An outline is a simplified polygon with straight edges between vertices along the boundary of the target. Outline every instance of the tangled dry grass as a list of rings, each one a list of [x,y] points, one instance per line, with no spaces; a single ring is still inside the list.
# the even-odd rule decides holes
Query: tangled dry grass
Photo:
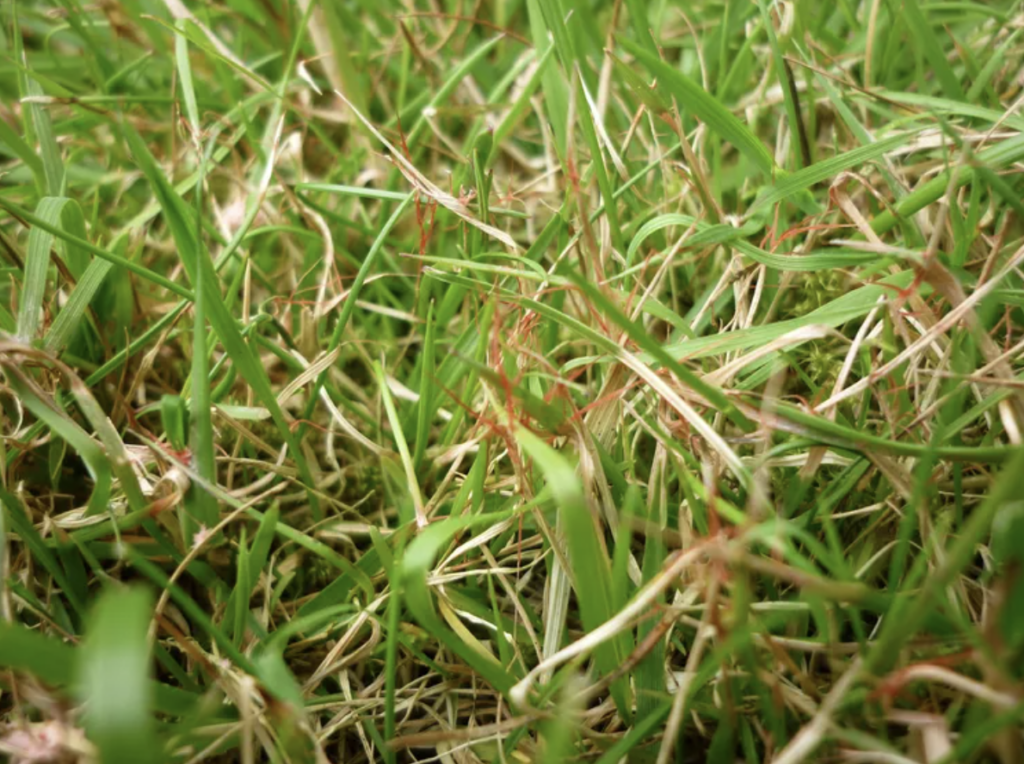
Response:
[[[0,365],[2,369],[0,647],[1,750],[15,762],[732,762],[1023,762],[1024,337],[1023,8],[1016,0],[982,2],[533,0],[210,0],[37,1],[4,3],[0,91]]]

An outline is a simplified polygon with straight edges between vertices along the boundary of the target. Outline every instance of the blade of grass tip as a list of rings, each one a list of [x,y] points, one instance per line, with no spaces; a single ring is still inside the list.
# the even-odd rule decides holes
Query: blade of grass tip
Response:
[[[491,147],[484,167],[485,171],[491,169],[500,155],[505,140],[513,131],[523,118],[530,106],[530,102],[537,89],[541,84],[555,51],[553,44],[548,44],[545,50],[539,57],[529,78],[493,132]]]
[[[571,76],[576,64],[577,58],[573,37],[570,33],[565,22],[565,10],[563,4],[564,0],[551,0],[539,4],[547,30],[551,35],[567,78]]]
[[[929,574],[919,590],[890,610],[883,622],[881,630],[867,658],[866,668],[876,675],[888,670],[899,656],[904,643],[915,636],[943,593],[975,558],[978,546],[991,530],[994,521],[1000,512],[1019,498],[1020,476],[1024,470],[1024,447],[1017,446],[1011,459],[991,487],[986,497],[964,522],[951,546],[942,557],[943,561],[935,571]]]
[[[657,47],[649,21],[647,13],[647,0],[626,0],[626,6],[628,10],[633,31],[639,43],[643,45],[652,55],[657,55]]]
[[[227,612],[236,612],[236,625],[239,612],[248,613],[250,597],[269,559],[270,551],[280,518],[280,507],[276,502],[267,512],[258,518],[259,526],[251,546],[246,553],[246,568],[244,577],[240,560],[239,565],[239,576],[228,602]],[[237,646],[239,637],[236,630],[235,638]]]
[[[84,643],[77,657],[79,695],[86,708],[84,720],[87,735],[97,748],[100,760],[106,764],[142,764],[161,760],[161,746],[156,742],[153,712],[153,689],[150,679],[150,653],[148,631],[153,602],[147,590],[136,588],[117,588],[103,593],[91,613]]]
[[[662,533],[668,529],[668,497],[667,452],[659,445],[652,466],[649,482],[647,509],[647,521],[654,532],[647,535],[643,542],[644,550],[642,565],[642,583],[646,584],[653,580],[662,568],[666,557],[666,546]],[[634,675],[637,697],[637,713],[641,718],[657,712],[658,705],[665,692],[665,637],[658,637],[657,641],[635,669]],[[655,620],[645,620],[637,626],[637,642],[642,645],[659,626]],[[664,597],[660,597],[658,603],[664,603]]]
[[[234,318],[225,305],[217,285],[217,277],[206,248],[200,246],[188,221],[187,207],[171,185],[134,127],[127,123],[122,123],[122,132],[135,158],[157,196],[185,267],[193,283],[197,281],[199,268],[206,269],[203,283],[210,323],[237,368],[239,374],[252,388],[258,400],[268,410],[299,471],[314,518],[320,519],[321,511],[312,474],[298,441],[291,429],[289,421],[277,400],[267,377],[266,371],[242,336]]]
[[[569,95],[565,78],[554,67],[546,66],[541,77],[541,82],[545,106],[554,138],[556,152],[561,162],[565,160],[568,142],[568,129]],[[535,48],[539,50],[557,47],[557,39],[552,42],[542,9],[546,0],[527,0],[528,19]]]
[[[113,266],[110,262],[95,257],[79,280],[67,301],[55,318],[45,336],[43,347],[50,355],[59,356],[71,340],[85,318],[90,304]],[[128,239],[123,240],[126,244]]]
[[[641,62],[663,87],[667,88],[683,107],[707,124],[710,129],[732,144],[751,161],[760,172],[770,177],[777,169],[770,153],[750,129],[702,87],[663,61],[644,47],[626,38],[621,38],[619,43]]]
[[[475,49],[457,66],[450,73],[431,98],[426,107],[421,110],[419,116],[409,132],[406,141],[408,145],[412,147],[422,131],[428,126],[426,115],[439,106],[451,95],[462,81],[474,68],[482,60],[491,52],[498,43],[504,39],[504,34],[484,42]]]
[[[401,518],[406,522],[412,520],[422,529],[428,522],[424,509],[423,501],[413,462],[408,447],[398,414],[393,401],[383,368],[379,362],[374,362],[373,367],[392,432],[406,476],[407,489],[412,500],[415,513],[415,518]]]
[[[1018,39],[1024,32],[1024,28],[1018,28],[1004,41],[990,58],[974,81],[966,95],[966,103],[977,103],[997,72],[1001,69],[1008,52],[1013,49]]]
[[[800,148],[801,144],[806,145],[805,133],[795,96],[795,87],[790,87],[791,82],[782,50],[765,0],[757,0],[758,5],[768,37],[770,49],[778,83],[783,93],[785,109],[789,126],[789,137],[791,153],[794,158],[794,166],[799,169],[803,164]]]
[[[32,121],[38,142],[46,182],[45,186],[46,194],[50,196],[60,196],[63,192],[64,176],[65,170],[59,146],[54,135],[52,123],[49,113],[41,104],[30,102],[23,105]],[[27,94],[31,97],[44,96],[43,90],[35,80],[30,77],[27,80]]]
[[[624,248],[623,234],[619,222],[613,187],[605,163],[595,124],[598,116],[595,112],[588,109],[587,113],[580,115],[578,122],[582,128],[596,176],[613,245],[617,251],[622,252]],[[581,70],[577,67],[574,71],[579,93],[577,103],[590,105],[591,101],[587,94]]]
[[[90,390],[70,368],[57,361],[53,364],[61,370],[67,379],[70,390],[78,407],[98,437],[104,449],[106,460],[112,473],[117,479],[131,509],[137,511],[144,509],[148,503],[143,494],[122,439],[105,412],[93,396]]]
[[[178,19],[176,25],[181,33],[175,35],[175,56],[179,81],[180,92],[185,104],[185,110],[191,130],[193,142],[197,142],[201,134],[198,105],[193,84],[192,72],[188,52],[188,41],[185,35],[185,19]]]
[[[234,606],[226,611],[233,616],[232,627],[233,644],[237,647],[241,647],[245,630],[246,622],[249,611],[249,600],[246,592],[246,596],[234,596],[231,603]],[[241,595],[239,588],[250,581],[250,556],[246,538],[246,528],[242,526],[238,540],[236,574],[237,585],[235,591],[236,595]]]
[[[562,456],[532,433],[521,428],[516,430],[516,439],[541,470],[554,496],[565,523],[570,567],[584,629],[591,631],[610,620],[615,612],[610,564],[603,540],[599,537],[594,518],[588,507],[576,472]],[[630,634],[625,630],[613,639],[599,646],[595,652],[596,662],[602,674],[611,675],[625,662],[632,649]],[[628,723],[632,716],[632,705],[628,676],[621,676],[612,683],[611,692],[621,718]]]

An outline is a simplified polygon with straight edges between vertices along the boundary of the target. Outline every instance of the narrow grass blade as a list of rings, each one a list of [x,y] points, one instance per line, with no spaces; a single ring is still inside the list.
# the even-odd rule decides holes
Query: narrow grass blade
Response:
[[[18,206],[0,198],[0,206],[33,226],[85,251],[93,254],[113,264],[121,266],[147,280],[164,288],[180,297],[190,300],[194,297],[190,291],[161,275],[135,262],[124,258],[92,244],[84,238],[74,235]]]
[[[8,384],[19,396],[24,404],[33,414],[56,434],[65,440],[82,458],[95,484],[88,503],[87,514],[94,515],[108,511],[111,492],[112,479],[109,459],[103,448],[91,438],[84,429],[53,402],[52,398],[39,388],[37,384],[25,374],[21,367],[0,356]]]
[[[379,363],[374,363],[374,370],[388,419],[405,474],[407,490],[412,501],[415,513],[414,517],[403,517],[403,521],[414,521],[421,527],[426,525],[427,519],[424,513],[424,506],[415,468],[394,402],[383,369]]]
[[[953,71],[939,42],[930,24],[917,0],[903,0],[902,11],[906,16],[908,29],[930,64],[938,81],[947,97],[963,101],[965,94],[958,78]]]
[[[18,325],[17,336],[27,343],[37,338],[42,323],[43,303],[50,262],[50,252],[55,243],[55,235],[36,225],[30,233],[25,265],[24,279],[19,301]],[[80,209],[77,203],[65,197],[46,197],[40,201],[36,211],[38,218],[50,226],[67,230],[72,237],[85,239],[84,222]],[[69,246],[65,249],[62,242],[60,249],[64,250],[67,266],[76,277],[81,276],[85,268],[85,255],[77,247]]]
[[[64,593],[75,612],[84,617],[86,609],[85,602],[75,595],[76,589],[67,578],[64,570],[29,518],[19,498],[0,488],[0,504],[4,510],[5,526],[16,533],[42,568],[46,570]]]
[[[546,482],[554,495],[566,527],[566,536],[573,583],[584,627],[590,632],[610,619],[616,611],[612,598],[611,567],[605,544],[598,534],[594,519],[588,507],[575,471],[562,456],[526,429],[517,429],[515,438],[544,474]],[[604,675],[612,674],[625,660],[632,648],[630,636],[625,630],[614,639],[601,645],[596,652],[596,663]],[[628,722],[632,717],[632,701],[628,678],[623,676],[612,682],[611,692],[621,717]]]
[[[618,41],[643,64],[658,80],[660,86],[665,88],[678,100],[679,104],[707,124],[710,129],[732,144],[751,161],[761,173],[770,176],[775,172],[775,165],[771,155],[760,140],[736,117],[713,96],[683,74],[667,64],[644,47],[625,37]]]
[[[492,658],[476,651],[446,625],[437,613],[427,582],[427,577],[437,556],[458,532],[481,526],[488,526],[514,517],[512,513],[490,514],[467,518],[450,518],[428,526],[408,546],[401,560],[399,569],[408,608],[421,626],[441,641],[496,689],[505,694],[515,684],[515,677]]]
[[[217,278],[208,254],[199,244],[189,223],[187,209],[180,197],[168,181],[135,129],[126,124],[123,128],[123,135],[160,201],[169,226],[178,245],[182,261],[194,284],[198,281],[199,268],[206,270],[202,285],[208,302],[209,320],[225,349],[236,365],[239,373],[253,389],[258,399],[270,412],[276,426],[299,470],[308,493],[310,505],[315,515],[319,516],[319,501],[313,489],[314,480],[301,448],[292,431],[288,419],[280,406],[266,376],[266,372],[244,340],[234,318],[225,305],[217,285]]]
[[[194,141],[198,141],[201,131],[198,106],[193,81],[191,65],[188,53],[188,43],[185,34],[185,20],[179,19],[177,23],[179,34],[175,35],[175,55],[181,96],[185,104],[185,111],[192,133]]]
[[[778,203],[800,191],[827,180],[844,171],[882,157],[886,153],[911,141],[916,134],[912,131],[907,131],[843,153],[799,170],[775,182],[768,192],[758,197],[748,214],[752,214],[764,207]]]

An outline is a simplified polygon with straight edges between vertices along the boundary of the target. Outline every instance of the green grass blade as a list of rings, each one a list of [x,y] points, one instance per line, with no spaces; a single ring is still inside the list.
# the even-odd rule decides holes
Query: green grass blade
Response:
[[[711,130],[732,144],[751,161],[755,168],[765,175],[772,176],[776,169],[771,155],[760,140],[734,115],[713,96],[679,71],[671,67],[645,48],[624,37],[618,41],[645,66],[651,74],[658,78],[659,86],[664,88],[677,99],[679,105],[706,123]]]
[[[611,571],[609,557],[603,540],[599,537],[594,518],[585,500],[579,480],[574,470],[561,455],[527,430],[518,429],[515,438],[544,474],[547,485],[554,495],[566,527],[566,543],[568,547],[573,583],[584,628],[591,631],[611,619],[615,612],[612,596]],[[597,664],[603,675],[612,674],[624,661],[632,649],[628,632],[624,631],[616,638],[598,648],[596,652]],[[612,683],[611,692],[620,715],[627,723],[632,717],[632,700],[627,676],[621,676]]]
[[[217,287],[217,278],[208,254],[199,244],[188,221],[187,209],[180,197],[168,181],[134,128],[124,125],[123,131],[135,157],[161,203],[167,222],[178,245],[183,264],[196,284],[200,268],[205,270],[202,286],[208,302],[209,320],[225,349],[236,365],[239,373],[253,389],[262,405],[268,409],[300,472],[308,493],[310,505],[314,513],[319,514],[319,500],[313,490],[314,481],[305,457],[271,388],[264,369],[242,337],[234,318],[228,311]]]
[[[512,517],[513,513],[491,514],[467,518],[450,518],[426,527],[408,546],[401,560],[399,569],[407,607],[422,627],[438,638],[496,689],[505,694],[515,683],[515,677],[493,659],[478,652],[467,644],[447,626],[437,614],[426,578],[437,556],[458,532],[503,521]]]
[[[55,246],[55,235],[36,225],[30,232],[23,284],[19,300],[18,335],[23,341],[28,342],[37,338],[42,322],[43,307],[51,248]],[[46,197],[40,201],[36,211],[38,218],[50,227],[67,230],[70,235],[80,239],[85,239],[84,222],[79,205],[66,197]],[[85,270],[84,255],[76,246],[61,246],[66,264],[73,275],[81,276]]]
[[[85,430],[69,416],[20,368],[4,359],[3,366],[8,383],[19,396],[24,404],[38,419],[69,444],[81,456],[95,484],[87,507],[88,516],[108,512],[112,477],[108,457],[103,448],[93,440]]]
[[[161,750],[155,739],[152,685],[150,681],[150,654],[148,631],[153,602],[148,592],[136,588],[124,590],[110,589],[101,596],[91,612],[85,641],[77,657],[80,698],[86,705],[85,725],[88,736],[97,747],[100,760],[106,764],[119,764],[157,762],[162,760]]]
[[[947,97],[963,101],[965,97],[959,78],[955,75],[937,38],[920,5],[917,0],[903,0],[902,11],[905,15],[912,36],[930,64],[938,81]]]

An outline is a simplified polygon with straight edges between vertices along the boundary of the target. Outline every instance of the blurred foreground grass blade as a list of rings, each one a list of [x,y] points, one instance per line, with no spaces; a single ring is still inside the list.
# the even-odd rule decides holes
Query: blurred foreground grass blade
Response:
[[[61,687],[68,686],[73,682],[76,660],[75,650],[69,645],[55,639],[49,639],[37,631],[30,630],[20,624],[4,620],[0,622],[0,666],[34,675],[53,687]]]
[[[43,97],[44,93],[37,81],[29,75],[26,81],[29,101],[25,106],[26,114],[31,121],[38,141],[45,178],[45,195],[53,197],[62,195],[65,181],[65,170],[59,146],[53,131],[53,126],[49,112],[40,104],[34,102],[30,99]]]
[[[153,712],[153,693],[150,678],[150,651],[148,633],[153,603],[151,595],[143,588],[130,588],[125,590],[109,589],[102,594],[91,612],[84,643],[77,657],[78,690],[86,708],[85,725],[89,738],[97,746],[100,764],[147,764],[162,761],[161,746],[156,742]]]
[[[46,182],[42,162],[25,140],[12,128],[4,120],[0,119],[0,143],[5,145],[28,167],[36,181],[38,187],[43,188]]]
[[[606,547],[598,533],[596,525],[581,488],[579,478],[565,459],[531,432],[521,428],[516,430],[516,439],[542,472],[554,496],[565,525],[573,583],[584,628],[589,632],[611,619],[615,612],[610,562]],[[632,649],[630,634],[626,630],[596,649],[596,662],[603,676],[613,674],[624,662]],[[628,676],[621,676],[611,684],[611,691],[621,718],[628,723],[632,718],[632,700]]]

